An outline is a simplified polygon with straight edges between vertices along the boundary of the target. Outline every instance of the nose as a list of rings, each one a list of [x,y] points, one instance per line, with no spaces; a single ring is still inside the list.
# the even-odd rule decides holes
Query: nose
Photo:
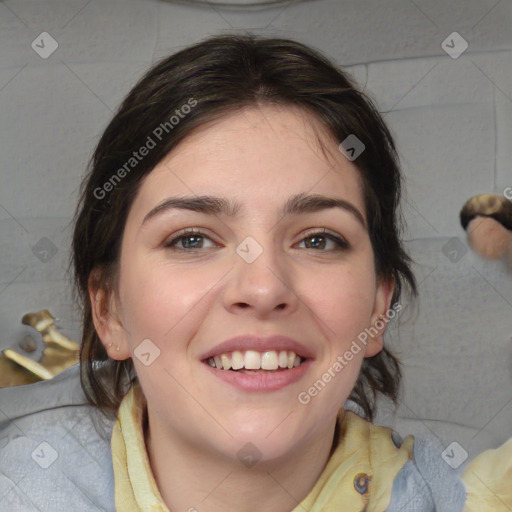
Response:
[[[266,236],[263,243],[257,242],[255,238],[247,237],[237,248],[233,257],[233,269],[228,275],[228,283],[224,291],[224,301],[226,309],[233,313],[251,315],[261,318],[270,317],[274,315],[290,314],[296,310],[300,302],[295,289],[293,270],[287,262],[287,257],[275,241],[272,241],[270,236]],[[257,237],[260,242],[262,237]]]

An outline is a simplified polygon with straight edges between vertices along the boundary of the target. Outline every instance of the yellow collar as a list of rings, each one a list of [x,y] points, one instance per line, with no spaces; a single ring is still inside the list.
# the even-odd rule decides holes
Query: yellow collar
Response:
[[[334,451],[316,484],[306,497],[292,512],[332,512],[342,510],[349,512],[362,511],[372,512],[385,511],[390,502],[392,485],[397,474],[412,455],[413,439],[410,435],[400,448],[396,448],[391,438],[391,429],[371,424],[350,411],[346,411],[338,418],[339,434]],[[118,418],[113,430],[111,442],[115,485],[115,500],[116,510],[139,512],[170,512],[162,498],[153,475],[146,449],[142,424],[146,402],[139,384],[135,384],[124,398],[119,409]]]

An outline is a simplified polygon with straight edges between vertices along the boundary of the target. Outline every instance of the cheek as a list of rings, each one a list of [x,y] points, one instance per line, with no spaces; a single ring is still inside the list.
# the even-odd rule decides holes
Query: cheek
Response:
[[[188,366],[183,364],[186,357],[188,344],[200,323],[201,299],[211,284],[204,282],[200,273],[192,271],[185,272],[156,265],[139,265],[136,271],[127,272],[125,276],[123,296],[125,306],[123,311],[127,324],[128,337],[136,372],[143,388],[148,396],[152,396],[154,409],[165,408],[165,399],[161,402],[154,396],[169,396],[180,397],[183,391],[178,382],[183,382],[190,378]],[[158,355],[149,367],[137,358],[139,343],[148,338],[157,348],[152,350]],[[162,389],[167,391],[162,395]]]
[[[334,269],[330,267],[315,273],[314,277],[308,279],[302,294],[309,299],[309,303],[313,303],[315,313],[324,324],[324,328],[330,333],[329,337],[335,339],[339,337],[343,338],[349,333],[356,334],[362,329],[368,326],[373,310],[375,299],[376,286],[374,273],[368,270],[369,267],[355,267]]]
[[[142,258],[138,261],[134,258],[127,258],[125,266],[126,272],[121,277],[122,289],[123,316],[133,345],[139,340],[146,338],[154,339],[156,344],[163,350],[169,345],[169,340],[176,340],[192,334],[187,330],[194,326],[197,327],[199,320],[195,318],[201,314],[203,300],[208,293],[221,278],[223,273],[211,269],[182,265],[178,267],[164,264],[156,264],[147,258]]]

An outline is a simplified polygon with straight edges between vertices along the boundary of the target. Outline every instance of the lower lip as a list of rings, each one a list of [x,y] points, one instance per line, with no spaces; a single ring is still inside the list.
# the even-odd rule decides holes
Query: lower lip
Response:
[[[229,370],[220,370],[211,366],[207,363],[203,363],[212,374],[233,386],[237,388],[245,391],[262,392],[279,390],[301,379],[309,369],[312,359],[308,359],[298,367],[276,372],[248,374]]]

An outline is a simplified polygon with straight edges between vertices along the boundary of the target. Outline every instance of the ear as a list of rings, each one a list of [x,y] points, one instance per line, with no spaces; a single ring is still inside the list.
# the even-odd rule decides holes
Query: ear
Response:
[[[93,322],[99,338],[108,354],[113,359],[122,360],[132,357],[128,346],[126,335],[126,331],[118,314],[118,299],[113,288],[105,277],[105,270],[100,268],[96,268],[89,274],[88,286]]]
[[[366,345],[365,357],[370,357],[375,355],[383,349],[384,345],[383,337],[389,320],[389,312],[395,284],[395,280],[392,277],[385,280],[378,280],[374,306],[371,318],[371,325],[368,329],[369,333],[367,347]]]

